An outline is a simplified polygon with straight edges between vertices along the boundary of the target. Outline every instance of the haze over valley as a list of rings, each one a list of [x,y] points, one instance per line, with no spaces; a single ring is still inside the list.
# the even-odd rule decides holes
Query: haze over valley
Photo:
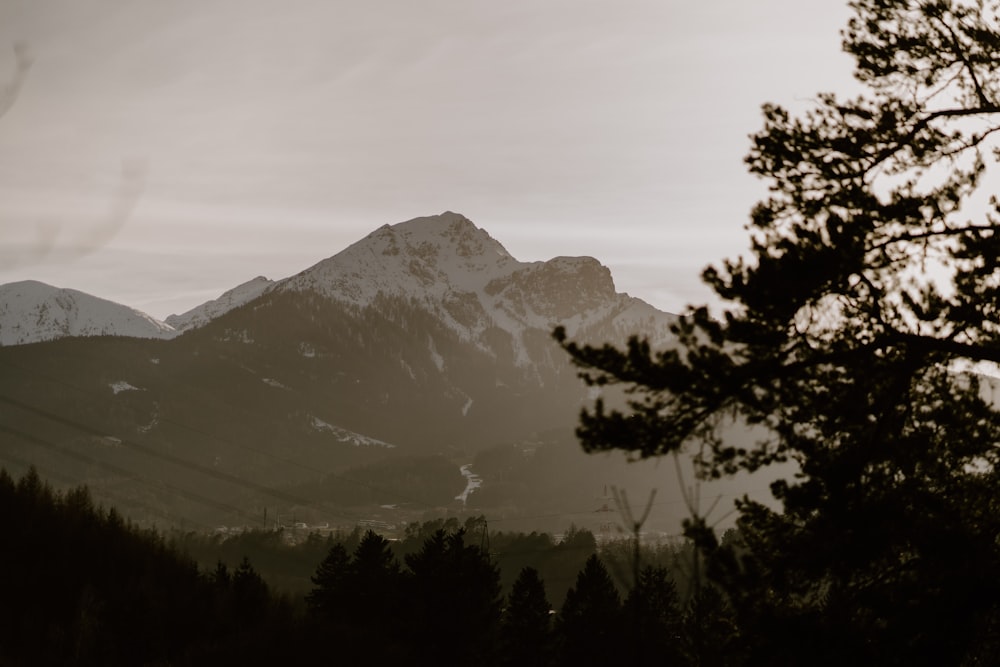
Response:
[[[639,494],[659,490],[650,526],[675,535],[686,510],[673,467],[653,461],[628,464],[622,455],[584,455],[573,434],[578,412],[593,396],[550,335],[561,324],[574,339],[591,343],[620,342],[635,332],[657,347],[670,346],[673,316],[616,290],[609,270],[591,257],[558,257],[548,261],[520,262],[484,230],[460,214],[447,212],[380,228],[335,255],[286,279],[255,278],[203,305],[160,322],[133,309],[70,290],[28,282],[0,285],[0,340],[3,464],[16,471],[33,462],[43,475],[64,483],[87,484],[98,498],[143,524],[198,528],[291,525],[350,526],[362,520],[393,526],[431,515],[480,513],[507,526],[560,530],[572,524],[607,530],[611,485]],[[722,514],[738,492],[766,493],[763,482],[750,486],[731,483],[701,489],[709,502],[723,493]]]

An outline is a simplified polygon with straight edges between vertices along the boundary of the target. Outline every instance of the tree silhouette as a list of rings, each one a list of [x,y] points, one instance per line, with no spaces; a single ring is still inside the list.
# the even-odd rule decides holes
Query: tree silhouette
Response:
[[[349,576],[349,567],[350,559],[343,544],[338,542],[331,546],[327,555],[319,565],[311,579],[315,587],[306,595],[306,602],[312,612],[328,616],[341,621],[350,612],[350,606],[346,598],[346,583]]]
[[[592,554],[578,575],[574,587],[569,590],[557,620],[557,629],[563,644],[561,652],[564,663],[568,665],[591,664],[613,664],[623,649],[622,636],[621,600],[609,573],[597,555]]]
[[[494,654],[495,632],[500,615],[500,595],[499,572],[478,547],[465,544],[464,528],[450,534],[441,529],[427,539],[419,552],[407,555],[405,559],[408,570],[406,592],[409,612],[407,621],[420,658],[430,664],[485,664]]]
[[[361,623],[385,623],[395,614],[398,607],[398,590],[400,586],[400,569],[388,540],[369,529],[355,550],[349,569],[349,576],[345,585],[346,595],[350,603],[350,613]]]
[[[258,624],[267,614],[271,601],[267,585],[253,567],[248,558],[244,557],[232,576],[233,606],[239,623],[244,627]]]
[[[545,585],[534,568],[524,567],[520,572],[512,587],[501,621],[501,636],[500,651],[504,664],[528,667],[540,667],[549,663],[552,639],[551,628],[551,607],[546,596]]]
[[[683,640],[684,624],[680,600],[675,584],[664,568],[648,566],[641,570],[637,584],[630,591],[623,605],[624,619],[627,625],[625,630],[626,648],[629,664],[635,665],[684,664]]]
[[[750,645],[749,661],[764,664],[955,664],[980,651],[982,629],[995,624],[998,515],[996,511],[998,421],[982,378],[967,371],[973,363],[1000,361],[1000,204],[982,191],[995,164],[995,134],[1000,128],[1000,24],[994,4],[942,0],[856,0],[842,40],[868,93],[852,100],[821,93],[812,109],[799,117],[776,105],[764,106],[764,127],[752,140],[747,166],[768,182],[770,193],[750,214],[751,256],[706,269],[702,276],[727,306],[719,318],[706,307],[690,307],[675,325],[679,348],[659,352],[635,338],[624,348],[578,346],[556,332],[589,383],[627,388],[625,407],[609,407],[601,400],[582,414],[579,433],[586,450],[625,449],[643,456],[658,456],[697,443],[700,472],[713,477],[791,460],[798,472],[771,487],[783,511],[742,500],[739,544],[723,548],[699,516],[688,522],[688,533],[709,555],[709,572],[728,592]],[[733,445],[721,433],[734,416],[765,434],[754,448]]]
[[[274,662],[266,652],[271,646],[282,647],[283,656],[297,652],[283,647],[294,635],[288,631],[291,611],[279,608],[247,561],[232,573],[221,563],[214,572],[201,575],[190,560],[169,548],[156,534],[134,528],[115,513],[95,508],[84,487],[58,494],[31,471],[16,483],[0,469],[0,517],[6,526],[4,547],[0,553],[0,663],[23,665],[247,664],[247,655],[262,663]]]

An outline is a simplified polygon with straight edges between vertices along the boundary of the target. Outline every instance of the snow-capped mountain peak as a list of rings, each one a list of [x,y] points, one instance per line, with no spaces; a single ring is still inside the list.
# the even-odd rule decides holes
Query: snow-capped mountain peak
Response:
[[[344,301],[360,306],[369,306],[378,294],[407,298],[440,300],[452,291],[468,292],[481,290],[489,281],[509,274],[523,265],[512,257],[502,245],[462,215],[446,212],[441,215],[417,218],[395,225],[384,225],[343,251],[284,281],[284,288],[295,290],[313,290],[339,301]]]
[[[251,280],[241,284],[225,292],[217,298],[204,303],[181,314],[172,314],[165,319],[166,323],[179,331],[185,331],[205,325],[213,319],[258,297],[276,282],[262,276],[257,276]]]
[[[178,333],[173,327],[133,308],[75,290],[55,287],[41,282],[29,280],[0,285],[0,345],[16,345],[43,341],[69,336],[90,336],[109,335],[145,338],[171,338]]]
[[[204,325],[269,292],[307,292],[360,309],[379,308],[380,299],[421,309],[456,334],[458,338],[500,358],[512,357],[520,368],[543,362],[548,353],[538,346],[558,324],[565,327],[570,336],[606,340],[642,332],[654,345],[669,343],[671,317],[638,299],[616,292],[610,270],[591,257],[557,257],[547,261],[519,262],[495,238],[462,215],[450,211],[381,227],[339,253],[291,277],[277,282],[258,276],[189,311],[160,322],[132,308],[79,292],[29,281],[0,286],[0,345],[12,345],[68,336],[115,335],[164,339]],[[429,354],[433,354],[434,341],[428,342]]]
[[[316,292],[327,298],[359,307],[370,307],[379,296],[400,299],[429,312],[464,339],[488,350],[495,345],[486,341],[490,331],[502,330],[509,334],[517,365],[527,366],[534,362],[525,341],[525,332],[535,329],[547,336],[556,325],[565,325],[571,334],[596,327],[650,325],[666,339],[669,316],[630,296],[616,293],[610,271],[591,257],[559,257],[543,262],[519,262],[500,243],[463,216],[449,211],[436,216],[422,217],[378,229],[345,250],[280,283],[275,289]]]

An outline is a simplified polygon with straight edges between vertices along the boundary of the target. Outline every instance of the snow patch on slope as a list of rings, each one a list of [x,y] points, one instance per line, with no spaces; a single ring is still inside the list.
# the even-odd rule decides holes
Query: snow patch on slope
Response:
[[[331,433],[336,440],[342,443],[350,444],[356,447],[374,447],[395,448],[395,445],[351,431],[328,423],[316,417],[311,417],[311,425],[314,430],[318,431]]]
[[[464,506],[467,502],[469,495],[482,486],[482,480],[480,476],[471,472],[471,464],[468,464],[460,466],[460,472],[466,480],[466,487],[460,495],[456,496],[456,500],[460,500]]]
[[[440,371],[444,371],[444,360],[442,356],[437,350],[433,340],[429,335],[428,337],[428,349],[435,367]]]

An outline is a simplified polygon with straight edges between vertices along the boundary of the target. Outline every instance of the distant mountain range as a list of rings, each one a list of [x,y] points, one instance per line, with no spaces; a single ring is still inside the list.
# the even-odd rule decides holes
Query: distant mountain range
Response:
[[[72,289],[57,288],[37,281],[23,281],[0,285],[0,345],[19,345],[74,336],[97,336],[108,335],[144,338],[170,338],[178,333],[173,327],[135,309]]]
[[[119,336],[166,339],[203,326],[233,310],[272,291],[310,292],[335,302],[359,308],[371,308],[376,300],[406,300],[432,315],[465,340],[473,340],[484,349],[493,348],[486,331],[503,331],[509,338],[518,365],[533,363],[524,336],[532,329],[549,332],[557,323],[567,327],[570,334],[587,331],[597,325],[629,332],[641,329],[662,344],[669,336],[667,328],[671,317],[638,299],[616,293],[610,271],[591,257],[560,257],[544,262],[518,262],[502,245],[463,216],[450,212],[382,227],[345,250],[292,277],[275,282],[260,275],[187,312],[168,316],[164,323],[133,308],[74,290],[28,281],[0,285],[0,345],[18,345],[74,336]]]
[[[19,345],[77,336],[120,336],[140,338],[170,339],[185,331],[199,327],[235,308],[256,298],[276,283],[263,277],[257,277],[224,293],[218,298],[200,305],[180,315],[170,315],[162,322],[139,310],[76,290],[56,287],[38,281],[28,280],[0,285],[0,345]]]
[[[0,285],[0,466],[17,467],[33,463],[59,480],[88,483],[98,495],[138,516],[164,523],[255,523],[278,512],[320,522],[379,516],[389,521],[431,510],[454,512],[473,472],[482,485],[466,499],[470,510],[482,499],[512,515],[593,505],[602,485],[649,470],[604,457],[584,460],[571,433],[588,391],[550,335],[561,324],[576,340],[621,342],[637,333],[659,346],[670,345],[673,316],[615,290],[610,271],[593,258],[561,257],[544,262],[520,262],[464,216],[449,212],[378,229],[341,252],[287,279],[272,281],[260,276],[195,309],[159,322],[135,310],[77,292],[29,282]]]

